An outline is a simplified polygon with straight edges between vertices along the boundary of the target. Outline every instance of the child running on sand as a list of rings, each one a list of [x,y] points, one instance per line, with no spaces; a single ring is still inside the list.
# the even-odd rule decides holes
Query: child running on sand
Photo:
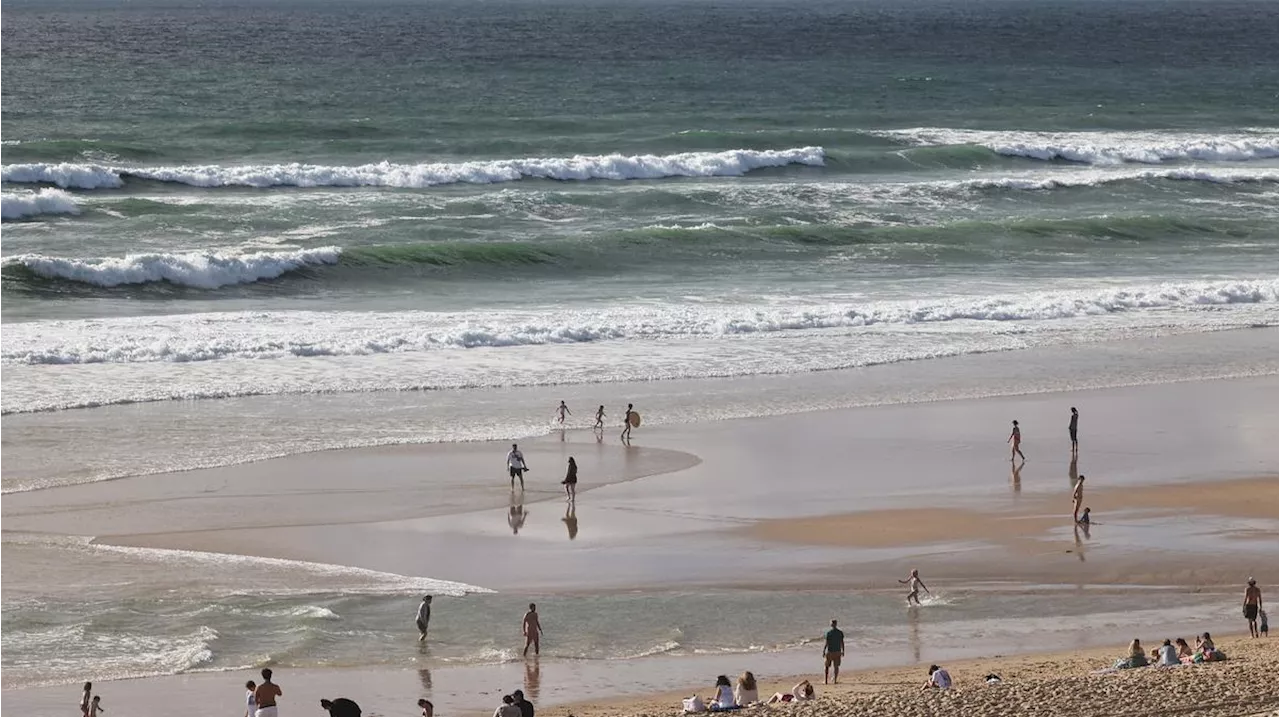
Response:
[[[600,404],[595,415],[595,423],[593,427],[595,429],[603,429],[604,425],[605,411],[605,407]]]
[[[565,402],[562,400],[556,410],[559,425],[563,425],[567,415],[572,415]]]

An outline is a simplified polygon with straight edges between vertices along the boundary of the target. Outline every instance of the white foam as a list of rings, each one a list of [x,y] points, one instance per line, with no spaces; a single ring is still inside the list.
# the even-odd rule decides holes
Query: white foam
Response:
[[[327,312],[305,311],[239,312],[16,323],[7,326],[0,361],[6,364],[57,364],[195,362],[228,359],[280,359],[323,356],[360,356],[476,348],[619,341],[647,341],[694,337],[723,337],[873,326],[943,325],[955,322],[980,322],[998,326],[1010,322],[1040,322],[1153,310],[1193,311],[1203,307],[1237,304],[1276,305],[1280,283],[1272,279],[1241,280],[1142,284],[1081,290],[1037,291],[1020,294],[934,297],[926,300],[795,302],[755,306],[732,304],[672,304],[604,309],[503,310],[460,312]]]
[[[24,164],[4,166],[3,181],[17,183],[39,182],[86,189],[120,187],[128,177],[207,188],[234,186],[262,188],[284,186],[307,187],[349,187],[360,186],[418,188],[457,183],[488,184],[535,178],[570,181],[652,179],[675,177],[739,176],[756,169],[797,164],[820,166],[825,162],[822,147],[806,147],[781,150],[734,150],[718,152],[694,152],[669,155],[582,155],[560,158],[534,158],[410,164],[379,163],[356,166],[334,166],[293,163],[277,165],[137,167],[70,164]]]
[[[304,267],[337,263],[342,251],[338,246],[279,252],[261,252],[244,254],[216,252],[133,254],[118,258],[77,259],[28,254],[4,258],[0,266],[21,265],[44,278],[70,280],[105,287],[165,281],[174,284],[204,289],[213,289],[230,285],[251,283],[264,279],[271,279]]]
[[[1233,162],[1275,158],[1280,155],[1280,140],[1275,133],[1234,132],[1211,134],[1204,133],[1139,131],[1135,132],[1054,132],[994,131],[924,127],[907,129],[876,131],[872,134],[919,146],[979,145],[1002,155],[1042,160],[1062,160],[1099,165],[1134,163],[1158,164],[1162,162],[1187,160]]]
[[[1122,170],[1082,170],[1047,174],[1041,173],[973,179],[938,184],[943,187],[974,189],[1049,190],[1061,188],[1100,186],[1119,182],[1160,180],[1205,182],[1221,184],[1272,183],[1280,182],[1280,171],[1264,168],[1223,169],[1204,167]]]
[[[420,577],[413,577],[355,567],[312,562],[231,554],[123,546],[98,543],[92,543],[91,547],[97,550],[122,554],[141,560],[165,563],[179,562],[187,565],[200,563],[222,568],[242,566],[285,571],[298,571],[321,577],[349,579],[356,581],[358,586],[343,585],[343,592],[429,594],[456,596],[478,593],[492,593],[490,589],[456,582]],[[338,616],[323,608],[318,608],[328,614],[319,614],[311,610],[301,616],[334,619]]]
[[[5,220],[21,219],[46,214],[80,214],[80,209],[72,195],[59,189],[46,188],[33,192],[4,192],[0,197],[0,216]]]

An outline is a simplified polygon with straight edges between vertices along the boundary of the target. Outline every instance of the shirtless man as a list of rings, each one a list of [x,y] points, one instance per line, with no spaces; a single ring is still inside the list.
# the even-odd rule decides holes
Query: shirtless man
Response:
[[[1013,461],[1015,455],[1021,457],[1025,462],[1025,457],[1020,448],[1021,434],[1018,421],[1014,420],[1012,423],[1013,428],[1010,436],[1007,442],[1012,444],[1011,455],[1011,461]]]
[[[1259,635],[1257,620],[1262,601],[1262,597],[1260,589],[1258,588],[1254,579],[1250,577],[1247,583],[1247,587],[1244,595],[1243,608],[1244,617],[1248,621],[1251,637],[1257,638]]]
[[[536,655],[540,654],[540,636],[542,632],[538,615],[536,612],[536,604],[530,602],[528,611],[524,616],[522,624],[522,631],[525,637],[526,641],[524,648],[523,655],[526,656],[531,645],[534,649]]]
[[[631,418],[633,411],[633,404],[629,403],[624,416],[624,428],[620,437],[623,441],[627,441],[630,439],[632,427]]]
[[[415,622],[420,634],[419,642],[425,642],[428,634],[429,623],[431,616],[431,608],[432,596],[428,595],[423,597],[418,609]]]
[[[565,422],[566,415],[572,415],[565,402],[562,400],[556,410],[556,413],[558,417],[558,423],[562,426]]]
[[[1073,522],[1080,523],[1080,512],[1083,500],[1085,475],[1081,474],[1078,479],[1074,487],[1072,496],[1073,504]]]
[[[272,682],[272,669],[264,668],[261,672],[263,681],[255,690],[256,717],[277,717],[277,707],[276,702],[277,698],[282,696],[282,691],[279,686]]]
[[[905,580],[898,580],[899,583],[908,585],[910,591],[907,596],[908,605],[915,604],[920,606],[919,591],[922,587],[926,593],[931,594],[929,590],[919,577],[917,569],[912,569],[909,578]]]
[[[595,415],[595,423],[593,427],[595,429],[603,429],[604,425],[605,411],[605,406],[600,405]]]

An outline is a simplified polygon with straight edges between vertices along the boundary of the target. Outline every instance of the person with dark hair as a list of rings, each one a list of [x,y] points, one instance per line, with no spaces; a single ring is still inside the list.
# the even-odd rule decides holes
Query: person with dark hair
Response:
[[[576,500],[576,486],[578,482],[578,467],[575,458],[571,456],[568,459],[568,465],[565,479],[561,482],[565,486],[566,500],[571,502]]]
[[[247,691],[246,698],[246,717],[255,717],[256,709],[257,708],[255,695],[256,683],[252,680],[245,682],[245,687]]]
[[[80,704],[80,709],[82,713],[82,717],[87,717],[89,713],[92,699],[92,682],[85,682],[83,686],[82,698]],[[253,717],[251,714],[249,717]]]
[[[417,704],[422,710],[422,717],[434,717],[434,704],[427,699],[423,698],[418,700]]]
[[[1071,417],[1069,423],[1069,435],[1071,446],[1071,450],[1073,455],[1078,452],[1077,430],[1078,428],[1078,412],[1075,407],[1071,407]]]
[[[1012,424],[1012,431],[1007,442],[1012,444],[1010,460],[1013,461],[1015,455],[1022,458],[1025,463],[1026,459],[1020,448],[1021,438],[1021,433],[1018,421],[1013,419]]]
[[[708,709],[712,711],[733,709],[738,706],[733,691],[732,684],[726,675],[719,675],[716,680],[716,693],[714,697],[708,700]]]
[[[929,669],[929,675],[927,680],[923,685],[922,690],[926,690],[932,688],[947,690],[951,688],[952,682],[950,675],[946,670],[937,665],[931,665]]]
[[[837,627],[838,621],[834,618],[830,624],[830,629],[825,633],[824,656],[824,684],[828,684],[828,678],[830,671],[834,668],[835,683],[838,683],[840,663],[845,652],[844,633]]]
[[[517,689],[512,692],[513,703],[519,710],[522,717],[534,717],[535,713],[535,709],[532,703],[525,699],[522,689]]]
[[[521,717],[521,711],[514,703],[514,699],[512,695],[504,695],[502,698],[502,703],[495,711],[493,717]]]
[[[520,487],[523,492],[524,488],[523,474],[529,470],[522,453],[518,448],[517,444],[513,443],[506,460],[508,466],[511,483],[511,490],[514,491],[517,477],[520,482]]]
[[[323,709],[327,710],[332,717],[361,717],[361,708],[353,701],[346,698],[337,698],[331,701],[326,699],[321,699],[320,703]]]
[[[415,620],[416,626],[420,633],[419,642],[425,642],[428,634],[429,624],[431,616],[431,610],[432,596],[428,595],[423,597],[422,601],[419,605]]]
[[[260,671],[263,681],[255,690],[255,701],[257,708],[254,717],[277,717],[278,710],[276,702],[277,698],[282,696],[282,689],[272,681],[273,671],[269,668],[265,668]]]
[[[522,623],[522,631],[526,641],[522,655],[526,656],[531,645],[536,655],[540,654],[540,636],[542,632],[539,617],[536,611],[536,604],[530,602],[528,611],[524,617]]]
[[[1261,590],[1257,586],[1255,579],[1250,577],[1247,582],[1247,587],[1244,595],[1243,608],[1243,614],[1248,623],[1251,637],[1255,638],[1259,637],[1259,633],[1257,621],[1258,614],[1261,607],[1262,599]]]

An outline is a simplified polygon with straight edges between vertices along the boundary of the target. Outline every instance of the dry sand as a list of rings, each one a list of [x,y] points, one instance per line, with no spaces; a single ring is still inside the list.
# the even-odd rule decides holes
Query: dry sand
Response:
[[[955,688],[946,692],[921,690],[928,666],[857,671],[843,674],[839,686],[822,686],[820,675],[765,677],[758,682],[761,697],[788,690],[801,679],[815,681],[819,699],[805,704],[752,706],[733,714],[795,715],[799,717],[888,717],[952,715],[959,717],[1003,717],[1023,715],[1062,717],[1137,717],[1194,714],[1198,717],[1232,717],[1275,713],[1280,699],[1277,687],[1277,641],[1273,638],[1254,640],[1243,637],[1217,641],[1230,658],[1225,662],[1175,668],[1144,668],[1094,675],[1124,654],[1126,646],[1063,653],[985,658],[944,665],[953,677]],[[625,700],[588,702],[541,710],[542,715],[572,715],[576,717],[674,717],[681,714],[681,699],[696,693],[705,698],[714,692],[709,679],[702,687]],[[984,676],[995,673],[1003,679],[999,685],[985,685]],[[1161,642],[1153,636],[1148,648]]]

